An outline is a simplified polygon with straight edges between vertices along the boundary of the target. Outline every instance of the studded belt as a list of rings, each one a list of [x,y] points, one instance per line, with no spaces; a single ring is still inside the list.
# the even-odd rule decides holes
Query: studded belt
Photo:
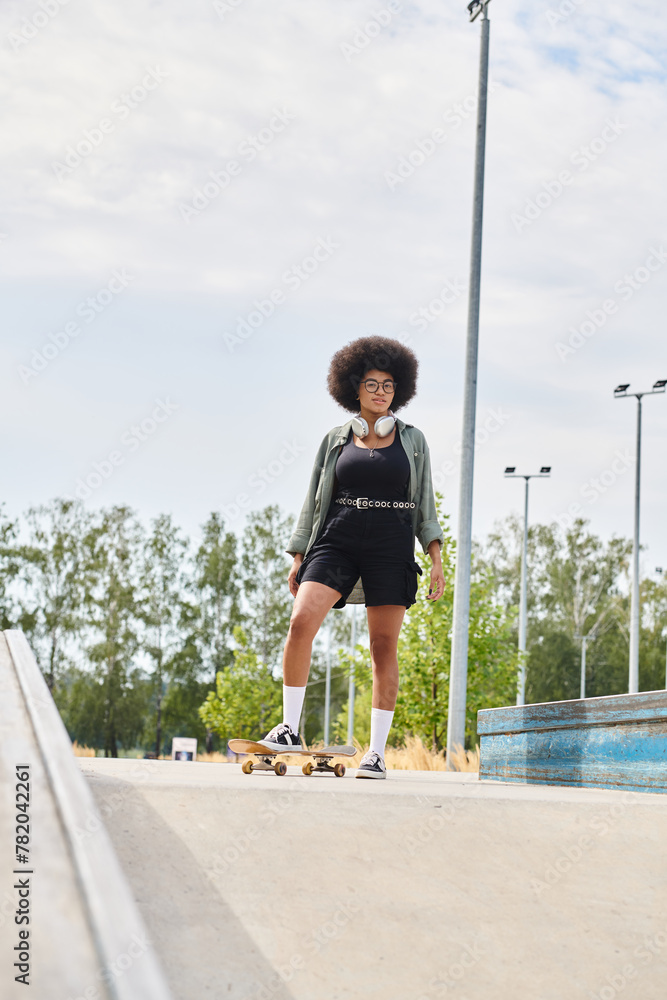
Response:
[[[413,509],[417,506],[414,502],[390,500],[378,500],[366,497],[341,497],[335,499],[335,503],[342,505],[357,507],[359,509],[364,509],[373,507],[384,508],[407,509]]]

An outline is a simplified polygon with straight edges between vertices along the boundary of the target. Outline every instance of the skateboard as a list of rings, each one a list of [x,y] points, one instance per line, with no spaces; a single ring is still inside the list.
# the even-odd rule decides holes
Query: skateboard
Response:
[[[351,746],[328,746],[320,750],[295,750],[288,748],[284,750],[272,750],[257,742],[244,739],[231,739],[228,744],[230,750],[235,753],[252,755],[242,763],[242,772],[249,774],[254,770],[272,770],[279,776],[287,774],[287,763],[274,758],[288,754],[313,758],[302,765],[302,772],[309,777],[315,772],[332,773],[337,777],[344,777],[346,769],[342,762],[330,763],[333,757],[353,757],[357,750]]]

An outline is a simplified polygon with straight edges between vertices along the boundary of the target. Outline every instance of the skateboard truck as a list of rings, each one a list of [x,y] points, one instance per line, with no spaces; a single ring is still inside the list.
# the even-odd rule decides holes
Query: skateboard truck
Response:
[[[235,739],[229,741],[229,748],[232,752],[251,755],[242,763],[242,773],[249,774],[256,770],[267,771],[271,770],[279,776],[284,776],[287,772],[287,766],[285,762],[276,758],[286,754],[311,758],[302,765],[302,774],[309,776],[316,772],[323,773],[331,773],[336,777],[343,777],[347,771],[343,762],[330,763],[334,757],[353,757],[357,751],[352,746],[330,746],[317,750],[295,750],[288,748],[284,750],[272,750],[257,742],[248,740]]]
[[[314,751],[311,754],[315,761],[308,761],[302,765],[302,771],[304,775],[309,776],[315,772],[328,773],[332,773],[337,777],[343,777],[346,772],[345,765],[341,762],[337,762],[332,765],[330,761],[332,756],[328,754],[321,755]]]
[[[242,763],[242,772],[248,774],[255,770],[273,770],[278,776],[284,776],[287,772],[287,766],[285,762],[281,761],[272,762],[272,757],[277,756],[274,754],[269,754],[265,755],[257,754],[257,760],[249,758]]]

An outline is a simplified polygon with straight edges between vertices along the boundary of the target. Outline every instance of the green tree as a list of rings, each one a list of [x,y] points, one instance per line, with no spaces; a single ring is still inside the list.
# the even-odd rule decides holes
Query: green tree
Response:
[[[606,543],[589,531],[585,520],[579,518],[566,531],[556,523],[532,526],[528,533],[528,613],[526,701],[537,702],[578,698],[580,690],[580,635],[598,636],[587,647],[587,695],[619,693],[628,688],[621,666],[624,657],[627,665],[627,602],[624,589],[631,543],[616,536]],[[477,547],[478,564],[493,573],[498,582],[498,596],[505,607],[517,602],[520,585],[520,562],[522,522],[513,515],[498,524],[483,547]]]
[[[667,639],[667,573],[658,582],[647,577],[641,585],[642,630],[640,640],[640,690],[660,690],[666,688],[667,655],[666,651]]]
[[[338,699],[338,711],[334,714],[337,700],[333,699],[334,708],[332,714],[335,721],[333,725],[334,742],[346,744],[348,735],[349,705],[349,679],[354,659],[355,694],[354,701],[354,738],[361,746],[369,744],[372,702],[372,671],[369,648],[361,643],[356,644],[353,658],[348,642],[347,646],[338,648],[337,662],[344,683],[339,687],[343,695]],[[393,732],[389,738],[393,739]]]
[[[287,585],[287,577],[291,562],[285,551],[294,523],[293,516],[282,517],[279,506],[268,506],[261,510],[249,513],[241,542],[240,577],[245,603],[243,627],[250,644],[265,664],[275,668],[281,665],[283,648],[288,629],[293,600]]]
[[[390,741],[399,745],[408,734],[416,735],[435,749],[440,749],[446,741],[450,668],[455,546],[447,523],[448,517],[442,511],[442,497],[437,494],[438,519],[443,526],[442,562],[445,579],[445,593],[437,602],[427,601],[431,561],[427,554],[416,552],[416,559],[422,569],[416,603],[406,612],[398,647],[400,686]],[[476,719],[478,709],[513,703],[516,695],[517,660],[516,645],[513,632],[515,609],[505,607],[496,600],[496,580],[487,567],[478,567],[471,584],[466,729],[466,743],[470,746],[476,742]],[[358,691],[355,700],[355,737],[362,743],[369,739],[372,680],[369,651],[358,644],[355,659],[355,678]],[[343,738],[347,725],[347,704],[337,719],[337,738]],[[349,671],[350,657],[345,651],[339,658]]]
[[[139,586],[139,613],[145,627],[143,646],[153,664],[152,676],[155,705],[155,754],[159,755],[162,748],[162,708],[165,674],[182,641],[182,636],[179,626],[180,603],[184,589],[184,564],[188,543],[174,524],[170,515],[162,514],[152,522],[152,531],[145,540],[142,553]]]
[[[71,739],[92,747],[104,747],[106,756],[118,756],[121,747],[127,750],[140,744],[146,721],[152,690],[152,681],[137,668],[127,668],[120,670],[116,664],[112,673],[105,676],[99,668],[93,672],[74,666],[68,670],[66,682],[61,686],[58,707]]]
[[[282,702],[282,690],[280,682],[274,678],[270,668],[261,662],[256,652],[249,647],[246,637],[241,627],[237,626],[232,630],[236,646],[233,656],[233,663],[226,669],[216,674],[216,690],[209,692],[205,701],[198,711],[207,728],[216,732],[226,740],[236,737],[241,738],[258,739],[257,733],[266,731],[278,721]]]
[[[4,505],[0,503],[0,630],[14,628],[19,614],[12,591],[12,585],[19,573],[20,561],[17,557],[16,542],[18,527],[16,523],[7,518],[4,512]]]
[[[90,683],[80,677],[75,681],[73,695],[75,702],[70,711],[70,723],[80,729],[87,718],[90,731],[100,732],[106,756],[118,757],[118,745],[134,745],[144,726],[148,708],[147,689],[141,672],[133,663],[140,644],[137,596],[137,572],[143,540],[141,527],[128,507],[117,506],[101,512],[84,539],[85,566],[90,582],[85,601],[87,621],[92,640],[87,646],[87,656],[94,668],[94,677]]]
[[[347,605],[342,609],[332,609],[328,614],[313,645],[313,652],[302,717],[302,731],[308,744],[324,739],[324,726],[326,683],[326,664],[330,629],[331,633],[331,693],[329,742],[345,743],[347,739],[347,728],[349,685],[349,676],[352,662],[350,648],[352,633],[352,621],[353,605]],[[368,689],[368,724],[370,724],[370,662],[366,608],[362,605],[356,605],[355,643],[355,705],[355,738],[364,742],[364,691]]]
[[[198,741],[198,745],[205,746],[207,741],[207,732],[199,713],[199,708],[211,689],[211,682],[202,678],[199,650],[189,639],[174,655],[169,662],[169,683],[163,700],[162,721],[162,744],[163,752],[167,752],[173,737],[180,736],[195,737]]]
[[[241,611],[239,605],[239,586],[237,566],[236,537],[232,532],[225,532],[223,521],[219,513],[213,512],[203,527],[203,539],[195,555],[194,576],[191,587],[195,600],[189,609],[184,609],[184,613],[189,617],[191,629],[188,641],[198,649],[200,668],[207,678],[210,687],[214,684],[218,672],[223,671],[233,663],[233,628],[241,622]],[[213,748],[213,731],[209,729],[206,734],[206,751],[211,752]]]
[[[628,562],[631,551],[631,543],[624,539],[614,537],[606,544],[597,536],[587,530],[587,521],[578,518],[564,534],[555,524],[540,527],[538,534],[541,551],[539,559],[538,579],[541,592],[541,605],[550,619],[576,634],[600,633],[607,621],[616,616],[619,606],[619,579],[628,568]]]
[[[399,641],[399,662],[401,666],[401,682],[395,716],[394,739],[399,740],[409,734],[416,735],[435,749],[440,749],[446,742],[448,708],[455,557],[455,546],[438,496],[438,510],[445,537],[442,552],[445,592],[437,602],[428,601],[430,558],[419,552],[416,557],[423,570],[416,604],[408,611]],[[502,607],[495,599],[495,580],[491,572],[478,569],[471,581],[466,714],[466,744],[471,747],[476,741],[476,720],[479,709],[505,705],[515,700],[518,661],[513,633],[515,609]]]
[[[57,700],[56,682],[71,661],[66,652],[79,639],[83,623],[83,606],[87,584],[82,555],[82,541],[89,525],[89,519],[79,501],[55,499],[50,504],[29,509],[25,516],[29,539],[15,549],[22,586],[20,600],[19,624],[26,634],[44,674],[51,692]]]

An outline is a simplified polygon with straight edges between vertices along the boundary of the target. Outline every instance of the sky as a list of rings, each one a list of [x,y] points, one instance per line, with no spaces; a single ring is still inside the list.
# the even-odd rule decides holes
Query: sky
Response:
[[[105,0],[5,2],[0,13],[0,105],[3,109],[1,253],[4,320],[0,341],[4,511],[11,516],[58,496],[80,495],[90,508],[127,503],[146,521],[166,511],[193,537],[212,510],[221,511],[230,530],[242,531],[246,512],[274,503],[296,516],[303,502],[316,449],[327,432],[348,418],[325,391],[329,359],[346,342],[373,333],[397,338],[415,350],[421,364],[417,396],[399,415],[425,431],[435,479],[456,532],[480,30],[461,2],[192,0],[138,0],[130,8]],[[526,474],[550,464],[552,478],[531,483],[530,521],[567,523],[578,512],[601,537],[632,534],[636,400],[612,398],[617,383],[642,392],[667,375],[664,305],[667,288],[666,22],[658,5],[647,0],[492,0],[473,531],[481,540],[498,520],[523,508],[523,483],[502,478],[507,464]],[[667,564],[666,471],[667,394],[644,399],[642,453],[643,573]]]

